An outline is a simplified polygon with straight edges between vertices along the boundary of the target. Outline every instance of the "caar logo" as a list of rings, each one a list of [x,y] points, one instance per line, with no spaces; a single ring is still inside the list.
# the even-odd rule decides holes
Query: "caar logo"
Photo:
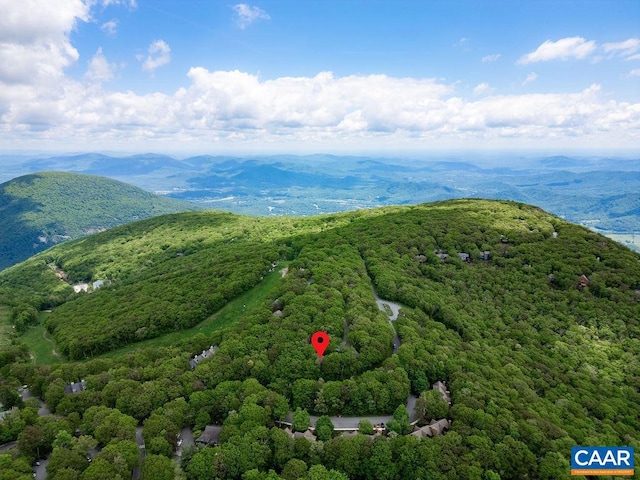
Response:
[[[572,447],[571,452],[571,475],[603,475],[634,476],[634,451],[633,447]]]

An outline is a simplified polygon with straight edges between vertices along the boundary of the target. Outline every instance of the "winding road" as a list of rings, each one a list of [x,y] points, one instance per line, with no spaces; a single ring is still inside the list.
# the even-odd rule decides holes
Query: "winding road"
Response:
[[[374,297],[379,309],[388,316],[389,322],[394,332],[394,339],[393,341],[394,353],[397,353],[398,349],[400,346],[401,342],[393,323],[398,317],[401,306],[400,304],[391,301],[385,300],[379,297],[374,287],[372,286]],[[391,311],[391,315],[388,314],[387,308]]]

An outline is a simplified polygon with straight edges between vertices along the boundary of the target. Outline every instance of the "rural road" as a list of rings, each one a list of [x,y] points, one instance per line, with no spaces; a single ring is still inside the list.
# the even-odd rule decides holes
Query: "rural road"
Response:
[[[393,323],[398,317],[401,306],[397,303],[390,301],[381,299],[378,295],[376,291],[372,286],[374,296],[379,309],[388,316],[389,322],[393,328],[394,334],[393,347],[394,345],[394,353],[397,353],[398,349],[400,346],[400,339],[394,326],[393,327]],[[387,309],[384,307],[388,307],[392,313],[389,316]]]

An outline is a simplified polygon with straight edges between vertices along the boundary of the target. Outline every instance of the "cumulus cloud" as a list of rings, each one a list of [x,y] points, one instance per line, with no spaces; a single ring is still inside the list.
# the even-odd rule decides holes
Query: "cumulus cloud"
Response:
[[[109,63],[103,53],[102,48],[99,48],[89,63],[88,69],[84,77],[91,82],[98,83],[106,82],[112,79],[117,68],[116,64]]]
[[[495,89],[491,87],[488,83],[482,83],[478,85],[473,89],[473,93],[475,96],[484,95],[492,93]]]
[[[158,68],[169,63],[171,59],[171,50],[168,44],[162,40],[157,40],[150,45],[148,49],[148,54],[146,58],[142,56],[137,57],[142,63],[142,70],[152,73]],[[145,61],[142,61],[143,57]]]
[[[114,36],[117,34],[118,20],[116,19],[111,19],[101,25],[100,29],[106,33],[106,34],[110,36]]]
[[[88,6],[80,0],[69,0],[65,2],[51,2],[40,0],[27,0],[16,2],[9,0],[0,0],[0,11],[7,13],[0,16],[0,82],[11,84],[30,84],[55,82],[62,75],[64,69],[77,61],[79,54],[70,41],[69,36],[78,21],[88,21],[90,16]]]
[[[236,16],[236,20],[240,28],[244,29],[256,21],[261,19],[264,20],[269,20],[270,16],[263,10],[256,6],[252,6],[247,4],[238,4],[231,6],[235,12]]]
[[[537,73],[533,72],[530,72],[522,83],[522,86],[524,86],[531,83],[535,81],[538,77]]]
[[[517,63],[524,65],[532,63],[554,60],[558,59],[563,60],[567,60],[571,58],[582,59],[590,55],[596,48],[596,42],[592,41],[587,41],[582,37],[567,37],[554,42],[547,40],[534,51],[523,56],[518,59]]]
[[[373,145],[379,142],[400,146],[413,142],[448,142],[452,144],[467,142],[474,146],[513,141],[519,147],[525,142],[569,141],[578,137],[586,144],[598,141],[609,144],[614,138],[619,145],[636,145],[640,136],[640,104],[619,103],[600,95],[600,86],[594,85],[580,92],[560,94],[492,95],[474,99],[465,98],[457,94],[455,87],[434,79],[396,78],[383,75],[353,75],[340,77],[326,71],[311,77],[284,77],[264,80],[255,75],[239,71],[212,71],[196,66],[188,72],[187,84],[172,94],[154,93],[146,95],[92,88],[69,80],[62,82],[58,89],[42,91],[38,98],[0,91],[0,105],[7,101],[9,108],[0,113],[0,138],[29,138],[46,133],[46,138],[65,138],[93,145],[99,140],[108,144],[143,145],[147,142],[164,142],[167,147],[178,145],[211,145],[219,142],[236,145],[296,144],[305,145],[358,142],[362,145]],[[491,93],[489,84],[479,84],[476,89],[479,95]],[[101,59],[99,50],[93,59]]]
[[[498,53],[497,54],[493,54],[482,57],[482,59],[481,59],[483,63],[489,63],[497,61],[502,55]]]
[[[634,69],[629,72],[628,77],[633,77],[640,76],[640,68],[636,68],[638,69]]]

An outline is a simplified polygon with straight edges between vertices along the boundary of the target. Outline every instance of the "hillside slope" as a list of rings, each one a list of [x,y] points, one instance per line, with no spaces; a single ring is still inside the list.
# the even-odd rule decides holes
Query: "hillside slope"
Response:
[[[393,207],[309,218],[256,218],[211,211],[168,215],[130,224],[56,247],[0,273],[0,303],[32,302],[37,307],[54,306],[45,323],[55,339],[58,352],[78,361],[42,368],[18,362],[4,371],[19,382],[37,385],[50,407],[61,415],[84,416],[89,434],[97,406],[144,421],[146,438],[163,415],[167,441],[175,442],[175,433],[185,424],[200,431],[211,422],[223,424],[222,446],[202,448],[182,461],[187,478],[239,478],[251,469],[284,473],[293,459],[301,469],[319,463],[355,479],[569,478],[569,453],[572,445],[638,445],[640,441],[640,341],[640,256],[602,236],[526,205],[503,201],[457,200],[409,207]],[[317,415],[394,415],[391,437],[325,437],[322,447],[314,448],[303,439],[291,440],[275,423],[297,409]],[[287,267],[266,301],[258,307],[237,306],[235,324],[208,337],[199,335],[165,347],[142,350],[118,359],[85,358],[200,323],[234,299],[277,275],[283,261]],[[412,414],[420,426],[443,417],[452,421],[447,434],[428,439],[405,435],[412,430],[402,412],[409,394],[421,395]],[[69,280],[103,280],[111,282],[90,294],[75,294],[54,272],[65,271]],[[332,338],[322,360],[318,359],[308,339],[319,329]],[[402,305],[393,324],[376,303],[376,295]],[[190,371],[189,359],[213,343],[218,347],[214,355]],[[86,378],[87,392],[64,396],[64,383]],[[450,392],[451,406],[431,386],[441,380]]]
[[[104,230],[125,223],[158,215],[196,209],[192,204],[157,196],[136,187],[104,177],[58,172],[45,172],[18,177],[0,185],[0,215],[4,227],[0,230],[0,270],[60,242]]]

